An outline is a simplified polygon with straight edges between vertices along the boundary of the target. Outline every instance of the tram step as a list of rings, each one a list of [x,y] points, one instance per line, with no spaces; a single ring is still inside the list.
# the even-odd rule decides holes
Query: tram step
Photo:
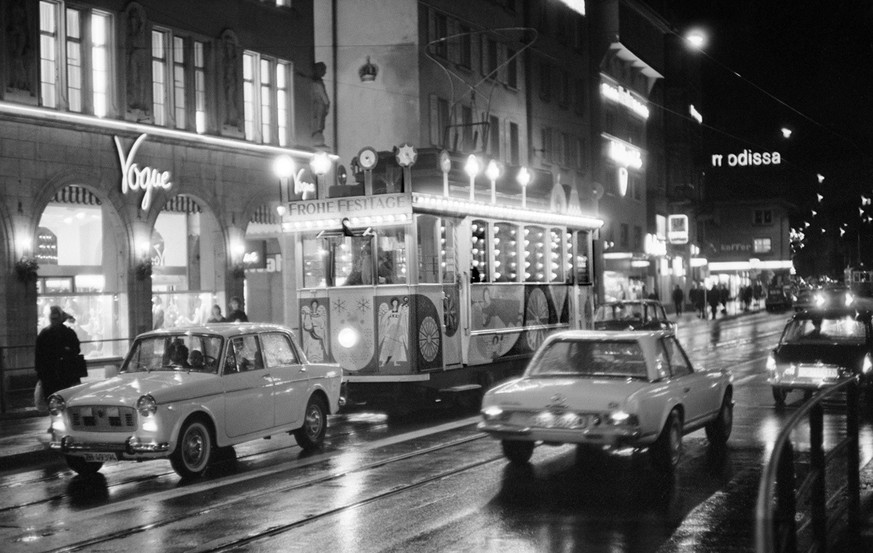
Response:
[[[459,393],[468,391],[477,390],[482,388],[482,386],[478,384],[464,384],[466,385],[461,385],[445,388],[439,390],[440,393]]]

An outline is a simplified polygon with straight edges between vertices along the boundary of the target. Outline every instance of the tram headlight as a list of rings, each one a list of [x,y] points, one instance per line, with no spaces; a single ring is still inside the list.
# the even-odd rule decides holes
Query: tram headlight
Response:
[[[337,337],[339,344],[343,347],[348,349],[354,347],[360,339],[360,334],[354,327],[345,327],[340,330]]]

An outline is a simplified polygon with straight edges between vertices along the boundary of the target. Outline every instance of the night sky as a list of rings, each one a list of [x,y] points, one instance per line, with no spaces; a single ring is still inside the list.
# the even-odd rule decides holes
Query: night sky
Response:
[[[702,71],[707,148],[779,152],[783,154],[782,180],[789,184],[778,192],[799,206],[792,223],[810,222],[806,246],[799,257],[808,272],[834,272],[835,266],[857,263],[858,239],[860,231],[862,258],[869,266],[873,257],[873,220],[858,212],[862,195],[873,196],[873,23],[873,2],[852,0],[650,0],[646,3],[664,16],[681,33],[692,26],[706,29],[710,40],[703,50]],[[794,131],[789,139],[784,139],[780,131],[784,125]],[[824,174],[826,180],[819,185],[815,175]],[[844,237],[838,240],[840,226],[846,230]],[[864,209],[873,218],[873,205]],[[814,258],[831,266],[814,263]],[[819,204],[817,194],[825,197]]]

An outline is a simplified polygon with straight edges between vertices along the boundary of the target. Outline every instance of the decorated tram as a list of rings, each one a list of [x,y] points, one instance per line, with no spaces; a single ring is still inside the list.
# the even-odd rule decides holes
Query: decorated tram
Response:
[[[488,386],[521,370],[529,357],[551,331],[589,327],[593,309],[591,264],[592,234],[603,222],[582,212],[576,190],[552,181],[551,176],[492,164],[483,172],[476,157],[455,157],[444,151],[417,151],[407,143],[394,151],[380,153],[366,147],[353,162],[349,177],[323,190],[298,186],[283,212],[282,231],[292,246],[301,342],[310,361],[333,360],[343,367],[347,405],[366,405],[392,411],[452,400],[473,405]]]

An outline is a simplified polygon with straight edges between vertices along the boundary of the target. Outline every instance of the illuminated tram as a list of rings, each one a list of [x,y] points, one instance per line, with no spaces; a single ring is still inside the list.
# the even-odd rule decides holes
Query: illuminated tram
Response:
[[[301,341],[309,361],[335,361],[344,368],[345,395],[350,405],[365,404],[392,412],[447,399],[474,405],[486,387],[519,371],[548,333],[561,329],[589,327],[593,306],[590,268],[591,234],[603,222],[582,214],[576,193],[540,174],[525,189],[517,183],[515,170],[493,180],[479,175],[471,192],[470,177],[461,171],[465,160],[437,151],[416,152],[406,144],[406,155],[363,150],[352,166],[357,170],[353,183],[328,187],[322,199],[291,198],[281,223],[293,253]]]

